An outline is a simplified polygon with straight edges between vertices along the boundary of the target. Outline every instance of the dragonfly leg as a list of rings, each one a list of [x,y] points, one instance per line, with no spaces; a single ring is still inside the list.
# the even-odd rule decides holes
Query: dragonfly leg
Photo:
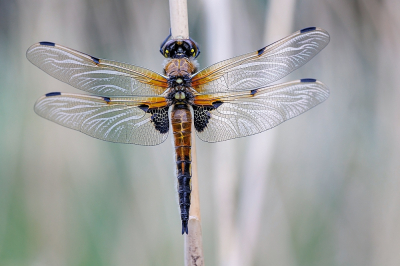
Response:
[[[164,55],[163,50],[163,48],[165,44],[171,36],[172,35],[171,31],[171,27],[170,30],[169,34],[166,38],[162,43],[160,46],[160,52],[163,56]]]

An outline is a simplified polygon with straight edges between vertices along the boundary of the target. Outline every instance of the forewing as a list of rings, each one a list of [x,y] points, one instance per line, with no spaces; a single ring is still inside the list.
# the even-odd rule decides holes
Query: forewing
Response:
[[[310,60],[329,43],[329,34],[323,29],[313,27],[301,30],[283,39],[261,49],[257,51],[220,62],[202,70],[194,75],[192,79],[192,85],[197,92],[202,94],[223,92],[248,90],[265,86],[284,77]]]
[[[169,125],[168,114],[168,108],[163,97],[156,97],[148,98],[144,97],[130,98],[113,98],[83,95],[60,93],[48,93],[36,102],[34,109],[37,114],[47,119],[69,128],[74,129],[96,138],[107,141],[121,143],[127,143],[143,145],[156,145],[161,143],[167,138]]]
[[[96,58],[91,56],[60,45],[48,42],[41,42],[33,45],[27,50],[27,56],[28,60],[41,69],[52,76],[76,88],[93,94],[105,96],[135,96],[139,95],[146,96],[160,95],[167,89],[167,82],[166,78],[152,71],[139,67],[123,63]]]
[[[195,97],[195,104],[193,108],[194,114],[194,124],[199,138],[208,142],[217,142],[252,135],[270,129],[291,118],[303,113],[327,99],[329,95],[329,90],[320,82],[313,79],[303,79],[273,86],[240,93],[228,93],[216,95],[200,95]]]

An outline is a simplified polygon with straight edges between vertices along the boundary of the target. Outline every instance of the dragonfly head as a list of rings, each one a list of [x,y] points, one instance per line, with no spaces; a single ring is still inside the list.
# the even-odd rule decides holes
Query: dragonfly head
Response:
[[[172,39],[168,41],[161,47],[160,52],[162,53],[164,57],[169,58],[181,58],[186,57],[191,58],[189,57],[196,58],[200,53],[200,51],[196,43],[191,39]]]

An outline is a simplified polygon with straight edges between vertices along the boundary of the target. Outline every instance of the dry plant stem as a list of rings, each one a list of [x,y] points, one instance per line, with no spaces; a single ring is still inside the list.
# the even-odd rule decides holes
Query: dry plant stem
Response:
[[[170,0],[169,3],[170,11],[170,15],[171,29],[172,37],[176,38],[176,37],[180,36],[186,39],[189,37],[188,22],[187,1],[185,0]]]
[[[204,264],[202,242],[201,219],[200,213],[199,194],[198,188],[197,167],[196,146],[195,141],[194,130],[192,129],[192,170],[192,175],[191,182],[192,186],[191,199],[191,203],[189,215],[190,215],[188,225],[189,231],[187,235],[184,235],[184,240],[185,266],[203,266]],[[182,37],[183,38],[189,38],[188,24],[187,5],[186,0],[169,0],[171,28],[172,38]]]
[[[266,225],[270,223],[271,216],[266,216],[263,212],[264,205],[267,194],[268,185],[271,185],[271,163],[273,159],[277,134],[279,128],[275,128],[263,134],[259,134],[251,137],[248,141],[245,172],[243,176],[243,181],[240,188],[240,193],[242,196],[239,203],[238,220],[239,220],[238,227],[239,227],[237,241],[233,247],[229,266],[254,265],[255,256],[255,250],[259,241],[259,233]],[[265,40],[265,44],[271,43],[291,33],[292,29],[296,0],[271,0],[266,11]],[[284,9],[287,11],[283,13],[279,11]],[[273,198],[269,195],[269,199]],[[281,201],[277,198],[277,202]]]

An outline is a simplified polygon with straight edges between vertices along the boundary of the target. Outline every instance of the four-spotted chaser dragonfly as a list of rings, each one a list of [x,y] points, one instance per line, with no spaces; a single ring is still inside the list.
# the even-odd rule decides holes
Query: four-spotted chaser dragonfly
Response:
[[[171,125],[174,138],[179,200],[182,224],[182,234],[188,233],[188,226],[191,186],[191,137],[193,124],[199,139],[208,142],[217,142],[256,134],[269,129],[312,108],[328,98],[329,90],[320,82],[313,79],[303,79],[276,85],[267,85],[282,78],[307,62],[327,45],[330,37],[325,30],[313,27],[300,30],[289,36],[259,50],[223,61],[198,71],[196,59],[201,51],[192,39],[172,39],[170,34],[161,46],[160,51],[167,59],[164,69],[164,75],[133,65],[97,58],[51,42],[42,42],[32,45],[27,51],[27,57],[32,63],[52,76],[76,88],[92,94],[87,95],[52,92],[40,97],[34,108],[37,114],[47,119],[105,141],[143,145],[158,145],[166,139]]]

